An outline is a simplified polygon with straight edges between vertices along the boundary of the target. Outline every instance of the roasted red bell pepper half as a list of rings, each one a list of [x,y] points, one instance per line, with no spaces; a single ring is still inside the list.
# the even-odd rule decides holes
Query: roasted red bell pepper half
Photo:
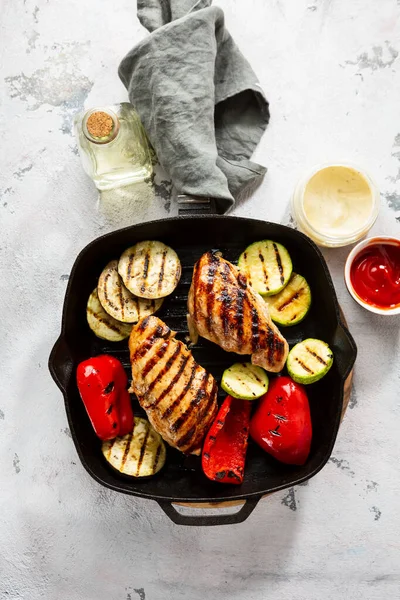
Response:
[[[243,480],[245,460],[248,443],[251,403],[228,396],[223,403],[205,439],[202,455],[202,467],[205,474],[209,479],[223,483],[241,484]]]
[[[128,378],[120,361],[110,355],[100,355],[81,362],[77,369],[77,381],[78,389],[96,434],[102,441],[125,435],[133,430],[134,420],[129,393],[127,389]]]
[[[272,381],[267,392],[259,401],[258,406],[250,424],[250,434],[253,440],[276,459],[286,464],[303,465],[307,460],[310,450],[312,435],[312,426],[308,398],[304,387],[286,376],[276,378]]]

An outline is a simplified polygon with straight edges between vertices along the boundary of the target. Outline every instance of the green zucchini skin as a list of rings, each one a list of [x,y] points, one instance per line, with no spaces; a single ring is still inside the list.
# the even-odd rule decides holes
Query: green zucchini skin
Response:
[[[250,284],[255,291],[265,296],[269,296],[279,293],[287,284],[292,273],[292,262],[289,254],[286,248],[277,242],[270,240],[263,240],[254,243],[247,247],[244,252],[240,255],[238,263],[239,270],[243,272],[247,277]]]
[[[290,350],[286,365],[289,374],[295,382],[307,385],[320,380],[328,373],[333,363],[333,353],[326,342],[313,338],[309,338],[297,344]]]
[[[221,387],[226,393],[235,398],[249,401],[257,399],[267,392],[269,384],[269,379],[267,374],[262,368],[249,363],[236,363],[224,371],[222,378]]]
[[[310,288],[305,278],[293,272],[286,287],[280,292],[273,296],[263,296],[264,299],[268,306],[271,318],[275,323],[286,327],[295,325],[301,322],[307,315],[311,306],[312,297]]]

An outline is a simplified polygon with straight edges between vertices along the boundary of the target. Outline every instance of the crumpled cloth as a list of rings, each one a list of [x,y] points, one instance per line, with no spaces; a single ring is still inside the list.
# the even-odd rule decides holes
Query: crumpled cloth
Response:
[[[128,90],[130,100],[140,117],[163,168],[171,178],[178,194],[215,198],[217,213],[225,213],[244,189],[265,175],[266,168],[249,160],[269,121],[268,103],[252,69],[237,47],[225,26],[223,12],[219,7],[211,6],[212,0],[138,0],[138,18],[150,34],[127,54],[119,66],[119,76]]]

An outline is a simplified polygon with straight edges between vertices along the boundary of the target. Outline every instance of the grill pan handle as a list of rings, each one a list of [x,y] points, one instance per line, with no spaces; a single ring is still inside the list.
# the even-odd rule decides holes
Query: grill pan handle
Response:
[[[62,334],[57,340],[52,349],[49,359],[48,367],[53,379],[61,391],[65,392],[73,367],[73,363],[70,351]]]
[[[197,516],[193,515],[185,515],[177,511],[171,502],[165,501],[158,501],[158,503],[167,516],[177,525],[194,526],[205,526],[224,525],[237,524],[245,521],[254,510],[262,496],[256,496],[245,500],[239,511],[230,514],[214,515],[201,515]]]
[[[196,196],[183,194],[177,195],[178,211],[179,216],[186,215],[186,216],[195,215],[203,215],[210,214],[208,215],[216,214],[216,207],[214,198]]]

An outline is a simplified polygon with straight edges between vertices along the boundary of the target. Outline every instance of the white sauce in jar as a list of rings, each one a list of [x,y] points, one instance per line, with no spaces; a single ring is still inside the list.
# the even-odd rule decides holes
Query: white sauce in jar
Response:
[[[350,235],[364,227],[370,218],[374,207],[374,197],[369,183],[361,173],[351,167],[339,165],[324,167],[313,175],[304,188],[303,201],[303,208],[306,219],[315,230],[326,236],[335,237]]]

